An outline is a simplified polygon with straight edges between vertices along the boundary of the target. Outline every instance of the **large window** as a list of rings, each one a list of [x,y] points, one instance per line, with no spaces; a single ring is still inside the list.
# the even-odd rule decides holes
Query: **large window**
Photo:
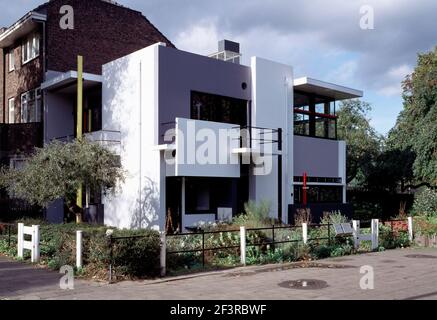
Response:
[[[21,123],[41,122],[41,93],[40,89],[34,89],[36,90],[31,90],[21,95]]]
[[[40,37],[38,33],[32,33],[26,38],[24,40],[22,44],[22,63],[24,64],[35,58],[39,56],[40,44]]]
[[[14,52],[13,48],[9,50],[8,57],[8,71],[11,72],[15,70],[15,61]]]
[[[16,99],[12,98],[8,100],[8,123],[12,124],[15,123],[15,100]]]
[[[191,92],[191,119],[220,122],[236,124],[243,126],[247,125],[247,101],[245,100],[198,92]]]
[[[336,132],[337,118],[335,114],[335,102],[331,98],[316,96],[317,95],[294,91],[294,134],[321,138],[334,139],[338,138]]]
[[[307,187],[307,204],[316,203],[341,203],[343,199],[342,200],[343,194],[343,188],[344,187],[340,186],[313,185]],[[303,185],[294,185],[294,204],[303,204]]]

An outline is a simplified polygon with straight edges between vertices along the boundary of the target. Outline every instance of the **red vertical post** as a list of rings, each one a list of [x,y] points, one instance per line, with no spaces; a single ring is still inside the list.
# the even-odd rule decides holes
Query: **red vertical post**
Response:
[[[303,203],[305,207],[307,204],[307,174],[305,171],[303,174]]]

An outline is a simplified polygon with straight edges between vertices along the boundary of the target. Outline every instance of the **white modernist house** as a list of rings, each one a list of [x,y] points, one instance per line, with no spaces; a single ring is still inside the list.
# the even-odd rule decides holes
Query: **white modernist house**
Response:
[[[103,65],[102,76],[84,75],[84,84],[90,88],[97,87],[101,90],[101,124],[97,131],[86,134],[93,140],[105,142],[119,154],[122,166],[127,172],[126,180],[115,197],[98,197],[99,220],[107,225],[125,228],[149,227],[163,230],[169,228],[184,230],[193,226],[199,221],[214,221],[229,218],[242,212],[247,201],[266,201],[270,204],[271,216],[285,222],[291,222],[296,209],[304,205],[305,197],[314,215],[330,210],[339,209],[346,210],[345,141],[337,141],[335,108],[338,101],[363,96],[361,91],[309,78],[295,78],[291,66],[252,56],[249,66],[240,64],[239,44],[225,40],[220,42],[218,52],[208,57],[169,48],[163,43],[158,43]],[[70,135],[73,129],[57,126],[55,119],[61,115],[59,105],[65,97],[59,90],[49,90],[74,80],[75,73],[56,76],[43,87],[47,89],[47,99],[57,105],[57,114],[46,111],[45,140]],[[307,189],[302,187],[305,173]]]

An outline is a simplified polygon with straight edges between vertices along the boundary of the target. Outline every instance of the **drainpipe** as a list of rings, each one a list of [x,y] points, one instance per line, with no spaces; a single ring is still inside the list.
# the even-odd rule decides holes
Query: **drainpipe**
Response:
[[[6,108],[6,54],[4,49],[2,50],[3,52],[2,56],[3,64],[3,103],[3,123],[5,123],[6,111],[5,112]]]

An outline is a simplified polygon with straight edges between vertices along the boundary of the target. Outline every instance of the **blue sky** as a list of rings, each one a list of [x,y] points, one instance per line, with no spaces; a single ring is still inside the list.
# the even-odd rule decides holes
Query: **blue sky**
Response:
[[[371,122],[378,132],[385,134],[395,123],[397,115],[402,108],[401,83],[405,76],[412,71],[416,62],[417,53],[430,50],[437,45],[437,1],[433,0],[291,0],[223,0],[219,1],[199,0],[184,1],[180,0],[120,0],[118,3],[140,11],[166,35],[180,49],[202,54],[207,54],[216,51],[217,41],[224,38],[240,42],[243,55],[243,63],[248,63],[250,57],[255,55],[293,65],[296,76],[308,76],[363,90],[364,94],[363,100],[372,103]],[[8,26],[20,17],[44,1],[28,0],[0,0],[2,7],[0,14],[0,25]],[[359,25],[361,17],[360,10],[361,5],[370,5],[374,12],[374,30],[362,30]]]

